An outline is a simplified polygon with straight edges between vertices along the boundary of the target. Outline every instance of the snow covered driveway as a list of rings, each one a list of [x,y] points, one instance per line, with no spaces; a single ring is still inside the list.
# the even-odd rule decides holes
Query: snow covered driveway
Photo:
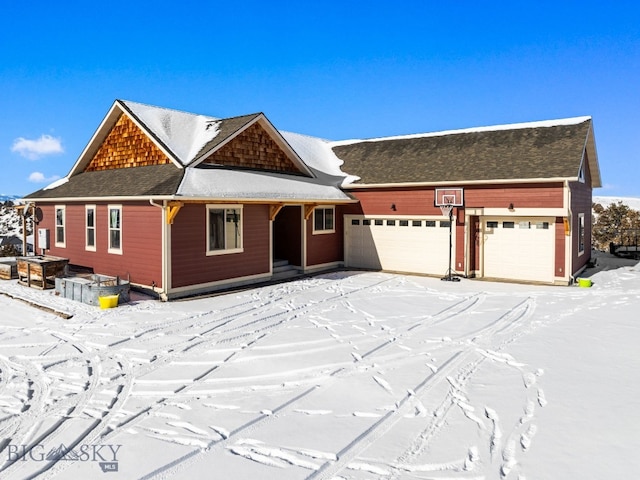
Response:
[[[596,274],[593,289],[514,285],[463,280],[459,285],[428,278],[379,273],[341,272],[221,296],[169,303],[141,300],[110,310],[102,310],[2,281],[0,292],[29,299],[73,315],[67,319],[0,294],[0,478],[59,478],[398,479],[632,478],[639,470],[640,429],[639,341],[640,267],[628,267]]]

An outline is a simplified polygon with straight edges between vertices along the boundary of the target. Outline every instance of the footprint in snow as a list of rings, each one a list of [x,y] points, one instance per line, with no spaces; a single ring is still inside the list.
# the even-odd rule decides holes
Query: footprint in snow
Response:
[[[537,378],[535,374],[528,372],[530,373],[527,373],[523,374],[523,380],[524,384],[527,389],[529,388],[537,382]]]
[[[547,401],[543,390],[542,389],[538,389],[538,403],[541,407],[545,407],[546,406],[548,402]]]
[[[537,431],[537,429],[536,425],[530,425],[526,432],[522,433],[520,440],[521,448],[522,446],[523,451],[527,451],[530,447],[531,445],[531,441],[533,437]]]

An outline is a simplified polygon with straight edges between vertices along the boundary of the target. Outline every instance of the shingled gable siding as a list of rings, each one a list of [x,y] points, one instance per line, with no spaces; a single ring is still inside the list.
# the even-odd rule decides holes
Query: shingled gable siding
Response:
[[[227,144],[208,157],[203,163],[236,167],[291,173],[301,173],[300,169],[293,163],[287,155],[259,124],[255,123]]]
[[[171,228],[171,269],[172,287],[177,288],[261,274],[267,274],[270,269],[269,209],[267,205],[244,205],[242,210],[243,252],[210,256],[206,256],[206,204],[186,204],[178,213]]]
[[[170,163],[169,159],[148,137],[126,114],[122,114],[105,139],[89,164],[84,170],[88,172],[92,171],[165,164]]]
[[[162,287],[161,260],[162,217],[161,210],[143,202],[122,203],[122,254],[108,254],[108,203],[91,201],[91,204],[96,206],[95,225],[95,251],[86,251],[85,246],[85,203],[66,203],[66,248],[57,248],[51,240],[51,249],[45,253],[70,259],[71,264],[93,268],[95,273],[128,278],[134,283],[147,286],[154,284]],[[54,205],[37,203],[43,212],[43,219],[37,227],[49,229],[52,240],[55,224],[55,212]],[[41,253],[39,247],[37,253]]]

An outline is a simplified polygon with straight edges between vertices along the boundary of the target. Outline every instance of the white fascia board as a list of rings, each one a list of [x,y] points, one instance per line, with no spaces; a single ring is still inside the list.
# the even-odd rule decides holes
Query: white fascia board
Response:
[[[507,208],[481,208],[482,212],[481,215],[495,217],[565,217],[569,215],[569,210],[565,208],[518,208],[517,206],[511,211]]]
[[[115,101],[85,147],[67,176],[70,177],[83,170],[93,157],[113,126],[114,126],[122,111],[118,101]]]
[[[564,177],[544,178],[518,179],[505,179],[489,180],[465,181],[422,182],[391,183],[369,184],[351,184],[343,185],[342,188],[346,190],[354,189],[381,188],[427,187],[458,186],[474,185],[513,184],[544,183],[555,183],[569,181],[578,181],[578,176],[568,178]]]
[[[108,197],[66,197],[44,198],[35,198],[28,200],[37,203],[62,202],[66,203],[79,202],[83,203],[90,202],[96,203],[103,202],[130,202],[134,201],[139,202],[147,202],[150,200],[158,201],[167,200],[180,200],[180,197],[168,196],[112,196]]]
[[[194,167],[200,164],[213,153],[226,145],[251,126],[258,123],[270,133],[271,137],[290,157],[299,168],[310,177],[315,178],[315,176],[297,153],[289,144],[275,127],[270,122],[262,112],[255,118],[215,147],[201,154],[187,166]]]
[[[597,188],[602,187],[602,183],[597,152],[593,127],[593,122],[591,122],[585,143],[582,162],[584,162],[584,151],[587,155],[591,179],[591,188]]]
[[[62,202],[66,203],[77,202],[131,202],[136,201],[148,202],[149,200],[158,201],[180,201],[186,203],[210,203],[233,204],[277,204],[290,205],[321,204],[326,205],[359,203],[358,199],[316,199],[312,198],[298,199],[266,198],[240,198],[224,197],[220,198],[212,197],[195,197],[173,196],[114,196],[110,197],[72,197],[38,198],[30,199],[27,201],[38,203]]]
[[[224,197],[195,197],[175,196],[170,199],[187,203],[201,203],[205,202],[209,203],[240,204],[275,204],[290,205],[321,204],[326,205],[359,203],[358,199],[337,199],[325,198],[321,199],[307,198],[301,199],[291,198],[287,199],[281,198],[268,198]]]

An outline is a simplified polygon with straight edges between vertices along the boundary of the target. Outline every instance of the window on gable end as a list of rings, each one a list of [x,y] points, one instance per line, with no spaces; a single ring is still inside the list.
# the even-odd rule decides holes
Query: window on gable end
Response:
[[[585,183],[585,170],[584,165],[583,163],[580,167],[578,178],[579,182],[584,183]]]

